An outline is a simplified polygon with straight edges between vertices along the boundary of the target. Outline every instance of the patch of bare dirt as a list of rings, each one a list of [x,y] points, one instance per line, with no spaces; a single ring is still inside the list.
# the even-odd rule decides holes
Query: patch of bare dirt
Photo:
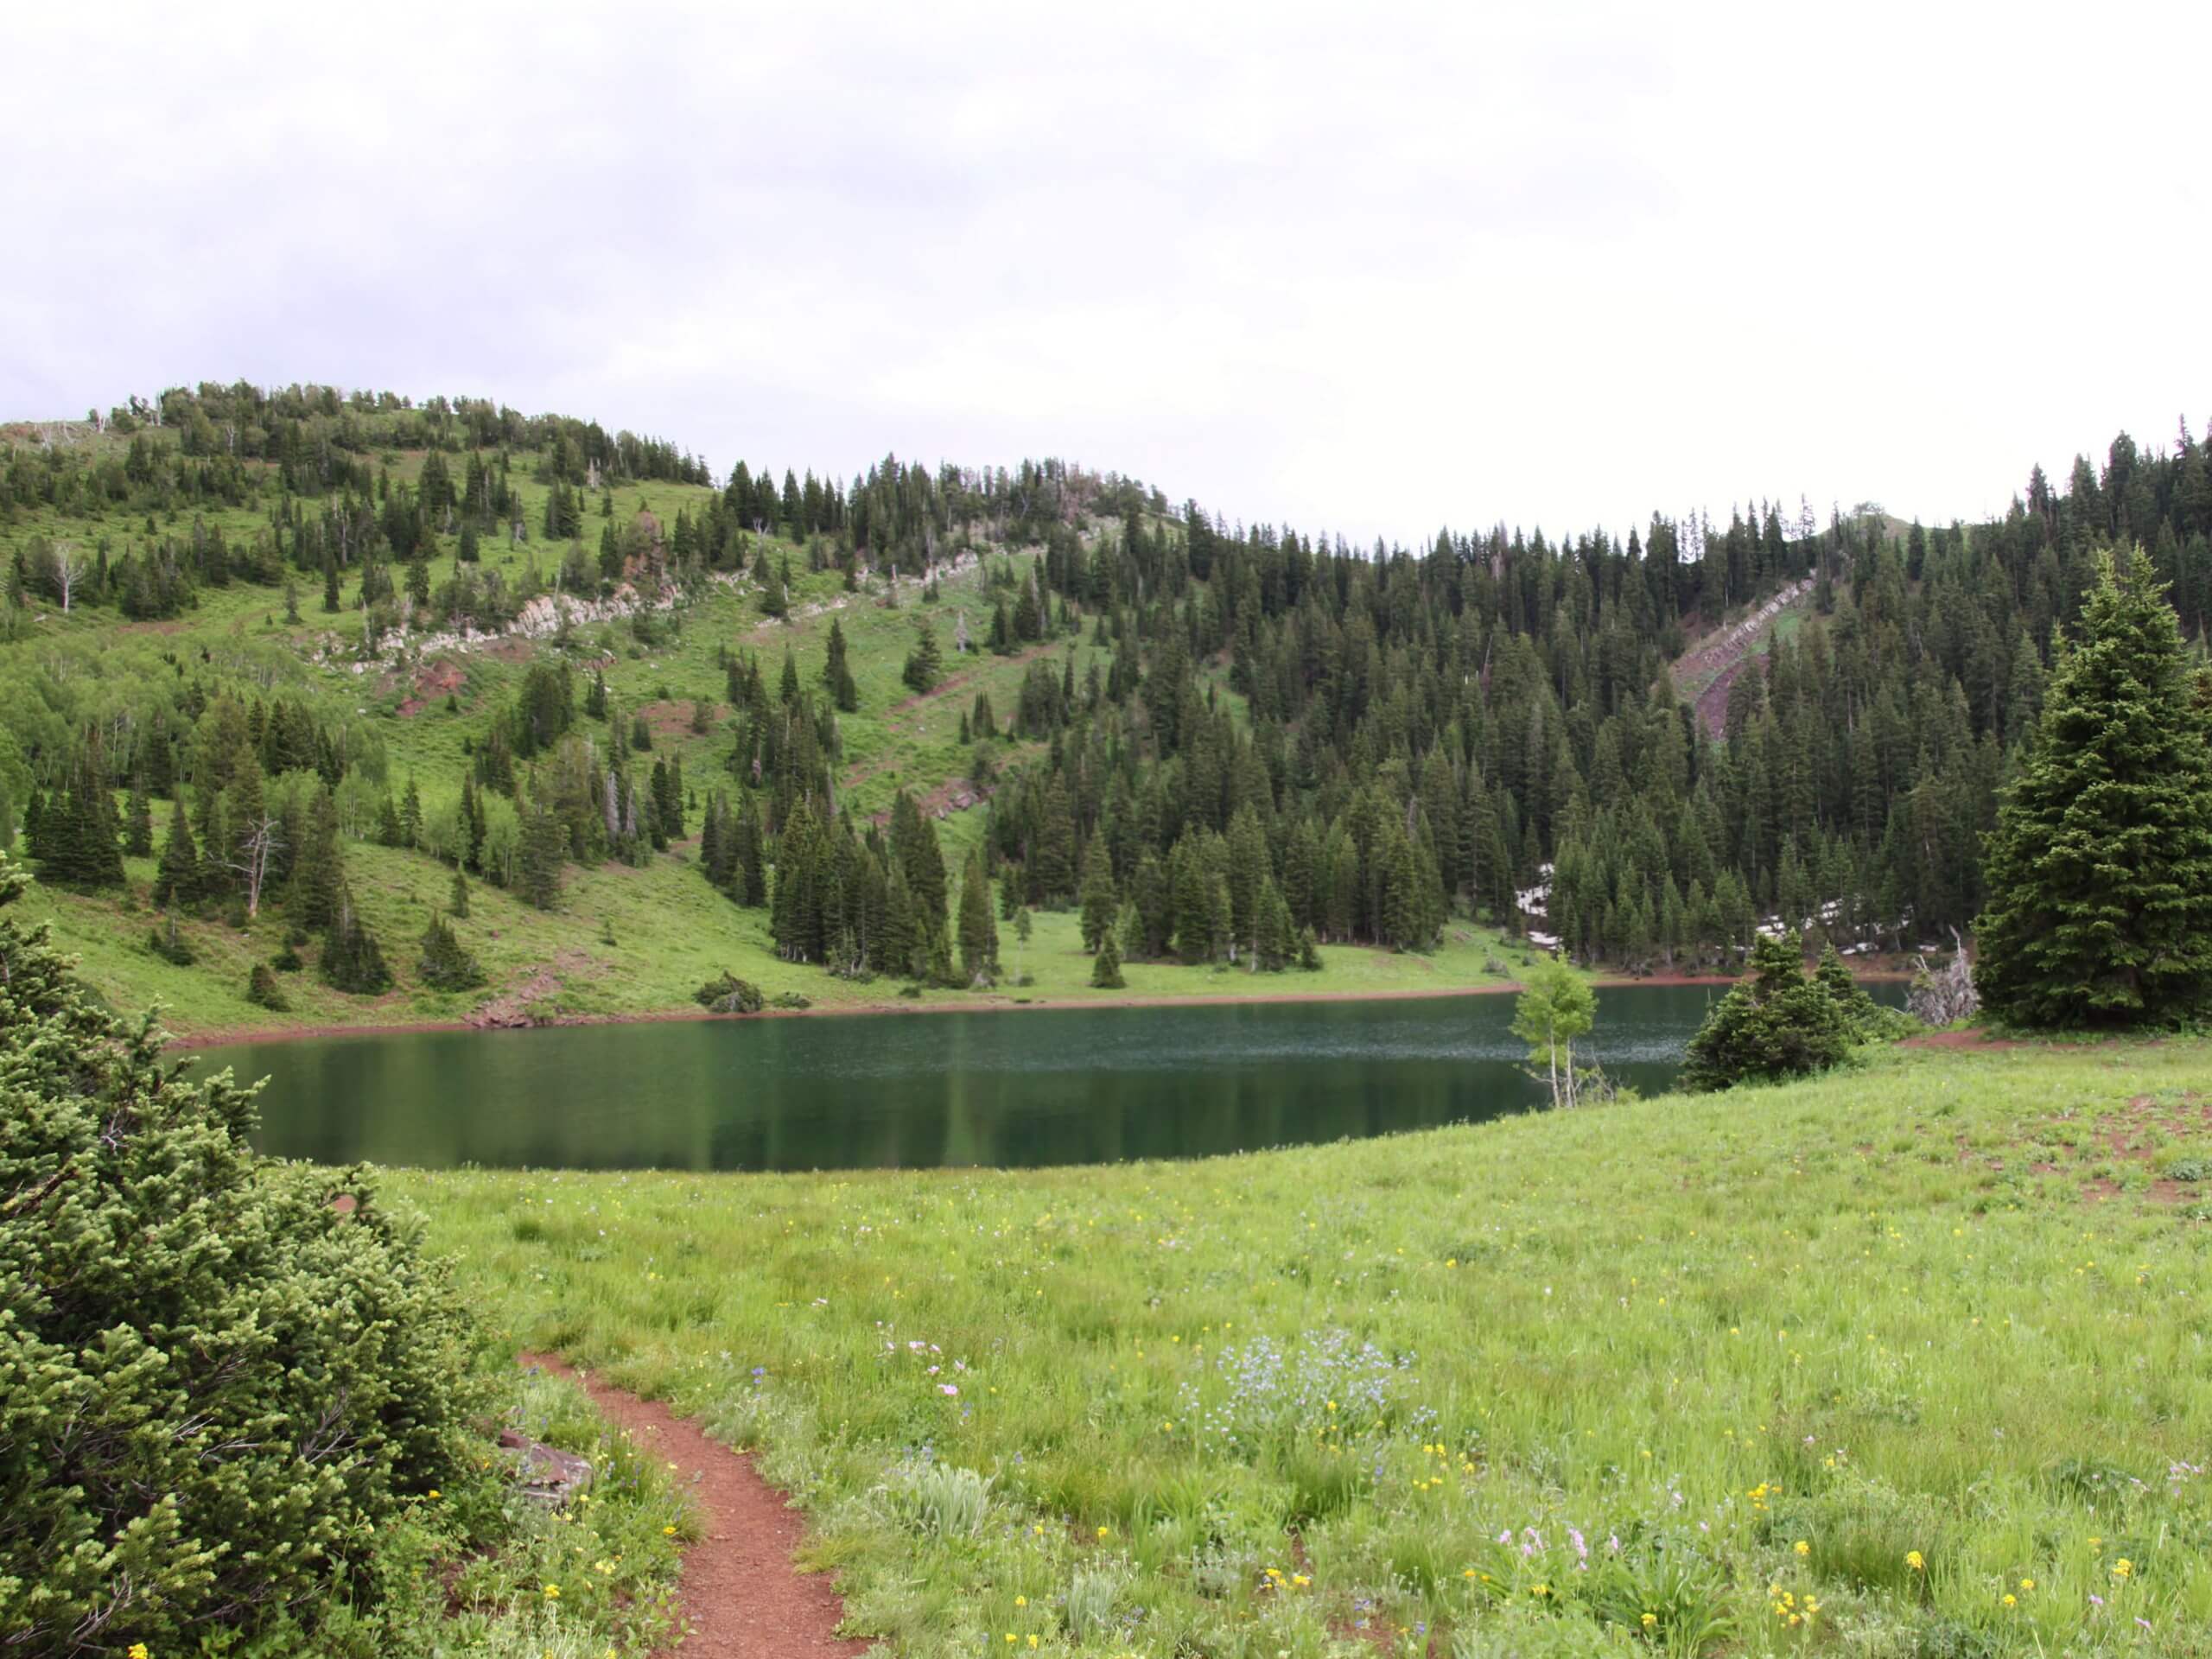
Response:
[[[1902,1040],[1897,1046],[1908,1048],[1961,1049],[1996,1051],[2029,1046],[2021,1039],[1995,1037],[1979,1027],[1925,1033]]]
[[[534,1005],[549,1001],[564,987],[568,976],[595,967],[594,960],[584,952],[572,950],[559,952],[553,963],[537,968],[523,979],[481,1004],[467,1016],[468,1026],[480,1029],[519,1028],[542,1023],[531,1013]]]
[[[1704,641],[1677,661],[1674,671],[1678,684],[1707,681],[1697,697],[1697,717],[1710,736],[1717,738],[1724,734],[1729,690],[1746,664],[1753,661],[1752,650],[1785,609],[1811,593],[1812,581],[1806,579],[1777,592],[1753,613]]]
[[[689,699],[640,704],[635,712],[645,719],[649,728],[657,737],[685,736],[696,735],[691,728],[693,704]],[[711,705],[710,714],[714,725],[709,730],[720,725],[730,711],[726,704],[718,702]]]
[[[847,1659],[867,1652],[868,1643],[836,1635],[844,1616],[842,1600],[826,1576],[800,1573],[792,1559],[804,1535],[802,1522],[785,1496],[762,1478],[747,1456],[711,1440],[695,1423],[676,1416],[664,1402],[640,1399],[548,1356],[524,1354],[520,1363],[577,1382],[605,1416],[630,1434],[641,1450],[670,1464],[698,1506],[705,1535],[685,1553],[678,1588],[683,1631],[678,1649],[684,1659]]]
[[[442,702],[447,696],[457,694],[466,683],[466,675],[458,664],[448,660],[442,660],[423,666],[416,674],[410,696],[398,705],[397,713],[404,717],[413,717],[435,702]]]
[[[972,647],[970,652],[980,658],[975,666],[950,675],[927,692],[914,694],[892,705],[888,712],[893,715],[939,702],[947,696],[973,683],[976,677],[992,665],[981,647]],[[1042,641],[1009,657],[995,660],[1012,665],[1026,664],[1065,644],[1062,639]]]

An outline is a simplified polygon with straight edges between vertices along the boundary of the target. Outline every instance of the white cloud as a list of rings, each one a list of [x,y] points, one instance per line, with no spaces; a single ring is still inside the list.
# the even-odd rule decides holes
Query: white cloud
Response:
[[[884,453],[982,462],[1053,453],[1132,473],[1235,515],[1407,541],[1501,519],[1566,531],[1759,495],[1885,504],[1936,519],[1998,509],[2037,460],[2055,472],[2124,426],[2149,444],[2212,414],[2212,334],[2197,319],[2212,223],[2193,79],[2212,35],[2197,6],[2149,5],[2113,20],[2021,8],[1294,7],[1191,4],[1095,9],[807,7],[486,11],[442,7],[48,10],[10,20],[13,160],[0,184],[11,256],[0,264],[0,413],[63,413],[201,377],[480,391],[666,435],[711,456],[851,472]]]

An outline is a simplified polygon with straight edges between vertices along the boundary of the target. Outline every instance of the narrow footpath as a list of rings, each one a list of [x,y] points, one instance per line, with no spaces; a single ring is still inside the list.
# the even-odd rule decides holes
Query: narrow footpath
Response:
[[[698,1504],[704,1536],[685,1554],[677,1589],[684,1635],[679,1647],[662,1650],[682,1659],[851,1659],[868,1651],[867,1642],[836,1636],[843,1605],[826,1574],[801,1574],[792,1561],[803,1532],[800,1517],[754,1468],[750,1459],[709,1439],[696,1424],[676,1416],[663,1402],[643,1400],[548,1355],[522,1354],[518,1363],[577,1382],[607,1420],[632,1434],[641,1451],[672,1465]]]

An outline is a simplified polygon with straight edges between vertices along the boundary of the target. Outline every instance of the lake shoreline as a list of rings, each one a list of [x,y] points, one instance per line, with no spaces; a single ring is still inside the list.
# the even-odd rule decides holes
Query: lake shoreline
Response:
[[[210,1048],[355,1037],[363,1038],[471,1032],[486,1033],[607,1026],[785,1019],[1222,1006],[1433,1000],[1516,994],[1523,988],[1517,980],[1442,988],[1247,993],[1228,992],[1154,995],[1117,994],[1093,998],[1021,999],[1009,995],[988,1001],[936,1001],[904,999],[795,1009],[770,1007],[749,1015],[720,1014],[683,1007],[568,1016],[541,1025],[481,1024],[464,1019],[237,1028],[171,1037],[163,1052],[181,1054]],[[1599,989],[1636,988],[1728,987],[1738,982],[1740,976],[1669,974],[1595,978],[1591,983]],[[1881,969],[1854,976],[1866,982],[1904,981],[1910,976],[1901,970]]]

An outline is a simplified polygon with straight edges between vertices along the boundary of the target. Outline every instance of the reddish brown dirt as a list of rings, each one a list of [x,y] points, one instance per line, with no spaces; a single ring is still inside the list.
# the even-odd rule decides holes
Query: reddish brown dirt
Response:
[[[1747,654],[1738,657],[1721,670],[1713,680],[1699,696],[1696,705],[1697,719],[1709,738],[1717,740],[1726,734],[1727,703],[1732,684],[1751,658]]]
[[[657,737],[691,736],[692,702],[687,699],[666,702],[653,702],[640,705],[636,711],[646,720],[649,728]],[[710,708],[710,716],[717,728],[729,711],[725,704],[716,701]]]
[[[1910,1048],[1965,1049],[1988,1051],[2017,1048],[2030,1046],[2019,1039],[1994,1037],[1980,1027],[1970,1027],[1966,1029],[1939,1031],[1904,1039],[1897,1046]]]
[[[912,695],[891,706],[890,713],[895,715],[938,702],[973,683],[976,677],[994,665],[983,647],[971,642],[970,654],[979,658],[975,667],[949,676],[927,692]],[[1065,642],[1058,639],[1040,642],[999,661],[1009,665],[1024,665],[1048,653]]]
[[[397,712],[404,717],[414,717],[434,702],[442,702],[446,696],[458,692],[466,683],[465,674],[458,664],[448,661],[441,661],[425,666],[417,673],[410,696],[400,703]]]
[[[828,1659],[863,1654],[868,1643],[836,1635],[843,1617],[842,1603],[827,1577],[799,1573],[791,1559],[803,1536],[801,1521],[785,1497],[760,1476],[748,1458],[709,1439],[695,1424],[677,1417],[662,1402],[642,1400],[548,1356],[523,1354],[518,1363],[578,1382],[607,1419],[630,1433],[642,1451],[674,1465],[678,1480],[690,1485],[706,1535],[685,1554],[678,1589],[684,1632],[678,1649],[683,1659]]]
[[[1675,671],[1677,683],[1694,683],[1709,673],[1712,677],[1696,699],[1697,717],[1710,737],[1717,738],[1724,734],[1728,695],[1734,680],[1747,664],[1754,666],[1771,633],[1776,616],[1764,616],[1758,626],[1747,626],[1749,620],[1718,629],[1676,662]],[[1775,595],[1787,606],[1802,601],[1811,591],[1812,582],[1807,578]]]

